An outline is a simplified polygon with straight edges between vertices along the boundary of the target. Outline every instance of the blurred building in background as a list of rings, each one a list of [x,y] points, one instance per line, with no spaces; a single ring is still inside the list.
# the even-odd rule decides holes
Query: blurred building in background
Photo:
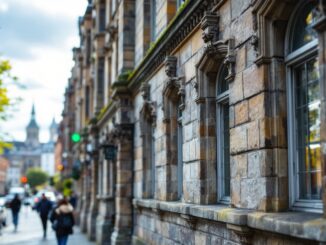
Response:
[[[79,19],[80,47],[72,49],[74,64],[65,95],[62,128],[62,155],[68,177],[77,168],[81,174],[76,186],[79,197],[78,209],[81,229],[100,244],[319,244],[326,241],[324,229],[326,224],[325,213],[326,106],[326,73],[325,58],[326,8],[325,1],[318,1],[246,0],[242,1],[230,0],[139,0],[135,1],[89,0],[85,14]],[[80,141],[71,139],[75,132],[82,136]]]
[[[9,162],[8,161],[5,157],[1,156],[0,157],[0,196],[5,194],[6,193],[6,189],[7,171],[9,166]]]
[[[41,143],[39,140],[39,131],[40,129],[36,121],[35,113],[35,109],[34,104],[31,111],[31,118],[29,123],[26,128],[26,140],[23,142],[17,141],[9,142],[13,145],[11,149],[6,149],[3,156],[9,160],[9,166],[7,172],[7,187],[13,187],[20,186],[21,184],[20,180],[23,175],[25,175],[28,169],[36,167],[40,168],[51,176],[54,175],[55,166],[54,157],[54,145],[57,135],[57,125],[54,119],[51,124],[49,130],[50,135],[48,143]]]

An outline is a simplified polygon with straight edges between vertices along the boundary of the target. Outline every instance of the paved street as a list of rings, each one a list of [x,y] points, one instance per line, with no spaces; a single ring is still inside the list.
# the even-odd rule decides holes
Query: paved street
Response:
[[[3,245],[42,245],[56,245],[55,235],[51,228],[50,221],[48,224],[48,236],[46,240],[43,240],[42,233],[43,235],[42,229],[41,222],[36,212],[32,211],[30,208],[22,207],[22,210],[20,214],[20,219],[17,233],[13,232],[14,228],[11,222],[11,213],[9,213],[9,225],[4,229],[2,234],[0,237],[0,244]],[[88,241],[84,234],[79,233],[79,228],[75,227],[74,234],[70,236],[67,243],[72,245],[76,244],[81,245],[92,245],[96,244]]]

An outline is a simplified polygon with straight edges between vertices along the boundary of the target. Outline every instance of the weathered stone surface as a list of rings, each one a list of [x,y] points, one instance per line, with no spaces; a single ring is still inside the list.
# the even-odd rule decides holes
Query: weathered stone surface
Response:
[[[249,111],[248,105],[248,101],[246,100],[243,101],[235,105],[235,125],[238,125],[247,122],[249,118],[249,116],[248,109]]]
[[[229,103],[232,105],[239,101],[243,100],[244,96],[243,89],[243,73],[237,73],[235,77],[234,81],[229,84],[230,95],[229,96]]]
[[[230,129],[230,148],[231,154],[233,154],[239,152],[246,151],[248,146],[247,144],[248,140],[247,135],[247,125],[243,125]]]
[[[257,94],[265,89],[266,87],[267,80],[266,75],[266,68],[265,66],[261,66],[259,67],[255,65],[246,68],[243,72],[243,86],[244,98],[248,98],[252,96]]]
[[[259,122],[257,121],[253,121],[247,124],[248,142],[248,150],[251,150],[256,149],[260,147],[260,139]]]

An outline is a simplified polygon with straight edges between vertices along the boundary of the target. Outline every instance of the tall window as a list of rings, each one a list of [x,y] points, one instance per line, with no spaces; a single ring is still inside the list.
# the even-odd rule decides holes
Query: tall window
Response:
[[[116,1],[118,0],[111,0],[111,15],[112,17],[115,13],[116,9]]]
[[[104,104],[104,85],[105,67],[105,60],[102,56],[98,61],[98,71],[97,69],[98,75],[98,82],[97,88],[98,104],[99,102],[98,106],[102,107]]]
[[[91,41],[92,43],[91,36],[91,30],[87,30],[86,39],[86,64],[89,65],[91,61],[91,49],[92,45]]]
[[[90,114],[90,89],[88,85],[86,86],[85,95],[85,115],[87,119],[89,118]]]
[[[229,103],[228,99],[229,95],[229,88],[228,81],[225,79],[228,75],[228,70],[224,65],[217,76],[216,87],[216,96],[217,110],[216,114],[217,128],[216,133],[217,131],[217,169],[218,201],[224,203],[229,203],[230,199],[230,147],[229,124]]]
[[[155,130],[153,126],[151,124],[150,129],[150,155],[151,179],[151,197],[154,198],[155,196],[155,180],[156,182],[155,173],[155,166],[156,168],[155,159],[155,136],[154,134]]]
[[[321,195],[321,184],[322,180],[321,171],[320,127],[320,109],[321,104],[320,87],[320,81],[318,69],[317,46],[317,36],[312,26],[316,19],[315,6],[310,2],[301,6],[292,22],[293,26],[290,33],[289,52],[286,59],[287,63],[288,77],[287,85],[288,91],[288,96],[289,140],[289,157],[290,169],[289,173],[290,179],[290,198],[292,207],[299,209],[308,209],[312,212],[322,208]]]
[[[151,42],[154,42],[155,41],[156,33],[156,0],[151,0],[151,11],[150,16],[151,14],[150,18],[151,30],[150,36],[151,34]]]
[[[99,27],[99,32],[104,32],[106,28],[106,8],[105,3],[101,3],[99,9],[99,22],[98,29]]]
[[[177,111],[177,170],[178,184],[177,189],[178,193],[178,199],[182,199],[183,193],[183,136],[182,117],[182,111],[180,108],[180,106],[178,106]]]

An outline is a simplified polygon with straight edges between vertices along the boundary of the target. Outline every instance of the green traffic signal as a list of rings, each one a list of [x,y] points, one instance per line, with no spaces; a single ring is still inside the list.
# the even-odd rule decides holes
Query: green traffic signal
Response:
[[[81,139],[81,138],[80,134],[75,132],[75,133],[72,134],[71,139],[74,143],[78,143]]]

